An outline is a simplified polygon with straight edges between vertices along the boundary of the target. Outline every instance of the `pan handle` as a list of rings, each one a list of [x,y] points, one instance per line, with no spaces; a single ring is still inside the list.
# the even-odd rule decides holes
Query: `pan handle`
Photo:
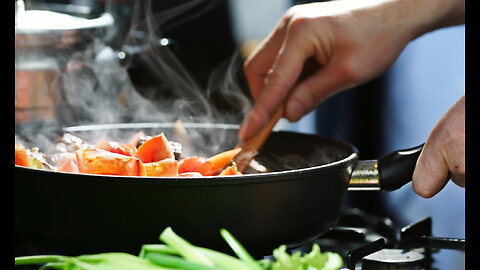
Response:
[[[378,160],[378,165],[379,179],[380,189],[386,191],[392,191],[398,189],[404,185],[412,180],[413,172],[415,168],[418,158],[423,148],[424,144],[420,145],[412,148],[396,151],[389,154],[383,157]]]
[[[353,170],[349,184],[349,190],[356,190],[363,189],[372,190],[392,191],[398,189],[412,180],[413,172],[418,158],[423,148],[424,144],[407,149],[395,151],[377,160],[358,161]]]

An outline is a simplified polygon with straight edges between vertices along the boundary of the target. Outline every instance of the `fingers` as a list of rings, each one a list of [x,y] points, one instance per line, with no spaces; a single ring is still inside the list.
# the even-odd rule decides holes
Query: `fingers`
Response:
[[[268,120],[277,107],[281,105],[289,94],[289,90],[294,86],[302,70],[304,61],[315,53],[313,45],[305,40],[298,37],[298,31],[294,32],[287,29],[282,45],[277,52],[276,57],[273,63],[265,74],[263,74],[265,66],[256,66],[254,62],[247,66],[247,78],[251,87],[253,86],[252,94],[256,97],[256,102],[252,110],[248,113],[240,127],[238,135],[241,139],[246,140],[255,134]],[[269,57],[270,55],[260,50],[257,55],[255,61],[259,60],[259,54],[263,57]],[[248,71],[249,68],[259,68],[255,71]],[[272,42],[270,46],[277,46],[276,42]]]
[[[275,28],[255,49],[245,62],[244,67],[246,78],[249,84],[251,93],[254,99],[256,100],[261,90],[263,89],[264,79],[270,69],[275,61],[278,53],[283,43],[289,18],[290,17],[284,16],[279,22]]]
[[[318,105],[330,96],[348,87],[349,85],[347,81],[339,70],[335,65],[331,64],[322,68],[315,73],[299,83],[290,94],[286,103],[285,116],[289,121],[294,122],[300,120],[305,115],[316,108]]]
[[[418,160],[413,176],[412,183],[414,191],[421,196],[427,198],[434,196],[445,186],[449,179],[451,179],[460,186],[465,186],[465,98],[463,96],[451,107],[435,126],[425,144],[425,146]]]

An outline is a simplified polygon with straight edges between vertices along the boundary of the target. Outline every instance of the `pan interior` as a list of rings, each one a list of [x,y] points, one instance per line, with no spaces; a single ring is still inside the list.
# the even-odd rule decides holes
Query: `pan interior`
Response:
[[[303,134],[283,131],[274,133],[266,142],[260,151],[256,161],[266,165],[272,171],[278,171],[295,170],[330,164],[334,162],[342,160],[350,156],[354,150],[351,146],[342,142],[328,138],[315,135]]]
[[[94,143],[99,140],[108,139],[124,141],[133,136],[140,131],[152,136],[163,132],[167,139],[180,142],[182,146],[182,156],[190,156],[194,155],[209,156],[233,148],[238,142],[237,135],[238,125],[230,124],[200,123],[182,123],[186,133],[186,137],[175,127],[175,123],[136,123],[134,124],[94,125],[70,127],[64,129],[65,132],[69,132],[81,138]],[[356,149],[349,144],[330,138],[315,135],[284,131],[277,131],[272,133],[255,159],[261,164],[268,168],[272,172],[294,170],[329,164],[349,157]]]

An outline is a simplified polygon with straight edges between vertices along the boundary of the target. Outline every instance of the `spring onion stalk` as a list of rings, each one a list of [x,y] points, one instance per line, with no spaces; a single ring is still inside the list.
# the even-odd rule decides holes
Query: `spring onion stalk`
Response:
[[[145,258],[154,263],[158,265],[175,269],[190,270],[218,270],[220,269],[215,267],[209,266],[202,264],[191,262],[183,258],[177,256],[158,253],[146,253]]]
[[[221,252],[216,251],[211,249],[200,247],[195,246],[194,248],[205,255],[209,259],[217,266],[224,269],[235,270],[242,270],[249,269],[249,266],[243,261],[237,258]],[[149,244],[147,245],[143,245],[139,254],[139,257],[145,257],[151,253],[158,253],[170,255],[180,255],[180,253],[174,249],[166,245],[162,244]]]
[[[257,262],[247,251],[239,242],[239,241],[230,234],[227,230],[222,228],[220,231],[220,233],[229,246],[230,246],[236,255],[243,261],[249,265],[251,269],[259,270],[263,270],[262,268]]]
[[[63,262],[50,262],[45,264],[41,267],[38,269],[41,270],[60,269],[66,269],[65,265],[66,265],[67,262],[65,261],[61,261]]]
[[[143,258],[149,253],[158,253],[172,255],[179,255],[179,252],[172,248],[164,244],[144,244],[146,245],[142,245],[140,252],[138,256]]]
[[[190,261],[214,267],[214,263],[209,259],[202,253],[197,250],[194,246],[176,234],[171,228],[172,227],[167,227],[160,235],[159,239],[179,252],[181,256]]]
[[[58,255],[37,255],[33,256],[29,256],[15,257],[15,265],[22,265],[39,264],[43,264],[51,262],[58,262],[65,261],[67,257]]]
[[[171,270],[171,268],[167,268],[156,264],[144,258],[142,258],[125,253],[99,253],[101,254],[83,255],[75,257],[51,255],[52,256],[31,256],[15,257],[15,265],[29,265],[44,264],[38,269],[42,270],[47,269],[84,270],[129,270],[133,269],[138,270]]]
[[[234,270],[243,270],[248,269],[255,270],[259,269],[256,265],[252,268],[250,264],[244,261],[224,253],[218,252],[210,249],[198,247],[198,249],[202,252],[217,265],[225,269]]]

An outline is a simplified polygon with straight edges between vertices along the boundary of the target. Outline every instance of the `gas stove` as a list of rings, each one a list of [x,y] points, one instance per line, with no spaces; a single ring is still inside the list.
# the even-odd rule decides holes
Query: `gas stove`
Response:
[[[436,262],[433,255],[443,250],[456,250],[464,255],[465,249],[465,239],[441,237],[432,236],[432,217],[426,217],[399,229],[389,218],[377,216],[358,209],[347,209],[340,217],[339,222],[320,237],[312,241],[319,245],[322,251],[330,251],[339,253],[344,261],[344,269],[356,270],[389,269],[404,269],[431,270],[452,269],[442,267],[441,263]],[[291,250],[291,252],[299,251],[304,252],[310,252],[313,243],[309,243]]]

